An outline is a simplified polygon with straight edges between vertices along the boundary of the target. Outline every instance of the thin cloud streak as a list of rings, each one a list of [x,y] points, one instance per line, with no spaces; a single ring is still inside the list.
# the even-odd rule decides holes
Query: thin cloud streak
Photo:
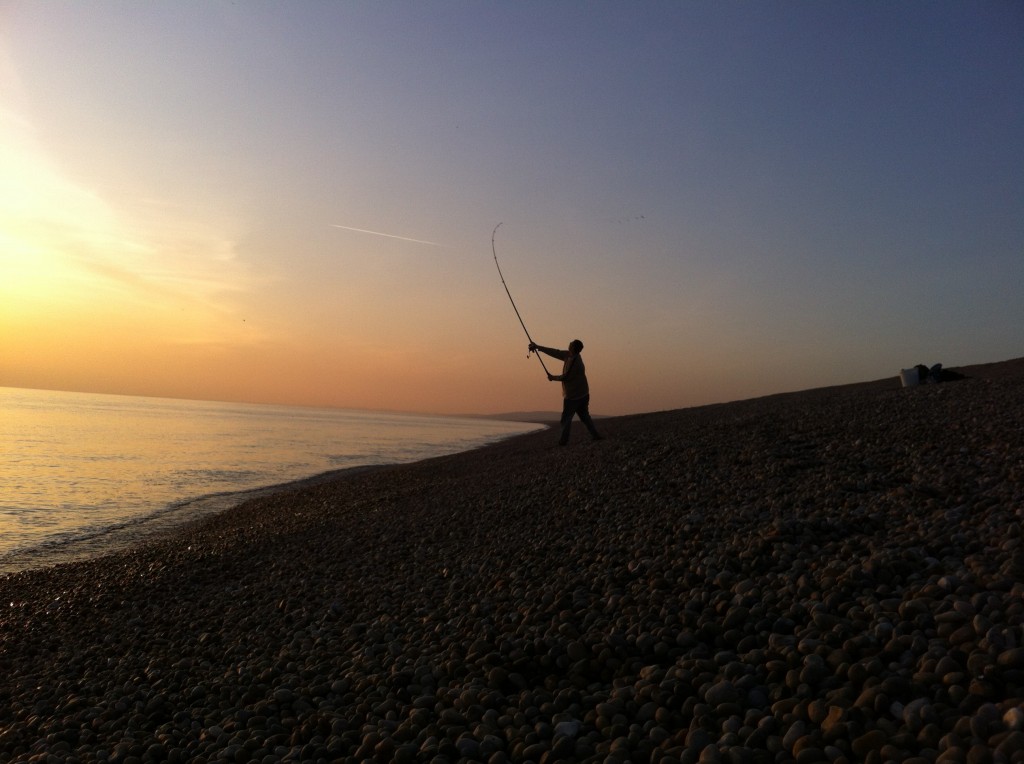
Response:
[[[412,242],[441,247],[445,247],[445,245],[439,243],[411,238],[363,229],[335,224],[331,224],[332,227],[353,231]]]

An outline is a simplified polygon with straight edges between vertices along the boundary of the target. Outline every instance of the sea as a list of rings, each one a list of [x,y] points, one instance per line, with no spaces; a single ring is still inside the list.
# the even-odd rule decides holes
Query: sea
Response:
[[[182,400],[0,387],[0,574],[50,566],[123,549],[184,522],[237,505],[244,500],[290,483],[327,478],[341,471],[377,465],[405,463],[468,450],[512,436],[540,429],[541,425],[484,418],[415,415],[355,410]]]

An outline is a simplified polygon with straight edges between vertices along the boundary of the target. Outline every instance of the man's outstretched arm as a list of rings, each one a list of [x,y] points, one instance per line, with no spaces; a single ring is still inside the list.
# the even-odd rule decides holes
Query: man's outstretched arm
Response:
[[[563,350],[542,346],[532,342],[529,346],[530,351],[542,352],[550,356],[564,361],[568,356],[569,354],[567,350]]]

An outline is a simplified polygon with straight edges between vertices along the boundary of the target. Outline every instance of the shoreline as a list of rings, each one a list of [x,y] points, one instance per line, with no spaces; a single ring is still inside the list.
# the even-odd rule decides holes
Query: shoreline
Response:
[[[604,419],[607,440],[591,444],[577,424],[568,448],[557,447],[546,429],[457,454],[381,467],[272,493],[188,524],[161,539],[104,558],[0,577],[0,664],[7,674],[0,714],[0,761],[51,753],[84,761],[340,760],[447,761],[713,762],[1008,761],[1024,747],[1024,374],[1020,358],[961,381],[903,389],[895,379],[689,409]]]
[[[45,569],[57,565],[71,564],[126,551],[175,532],[180,527],[224,511],[232,509],[248,501],[271,495],[275,493],[343,478],[347,474],[389,466],[385,464],[373,464],[330,470],[303,478],[236,491],[217,492],[172,502],[146,515],[129,518],[119,523],[95,529],[81,529],[73,538],[57,538],[35,546],[15,549],[0,555],[0,578],[24,571]]]
[[[0,554],[0,577],[25,571],[43,569],[56,565],[72,564],[119,552],[123,552],[173,533],[180,527],[212,515],[232,509],[251,500],[340,479],[350,474],[416,462],[398,461],[359,465],[328,470],[307,476],[240,490],[216,492],[170,502],[146,514],[128,518],[118,523],[97,528],[81,528],[70,538],[57,538],[29,547],[17,548]],[[495,440],[467,449],[473,450],[512,438],[518,434],[495,436]],[[449,455],[456,455],[465,451],[458,451]]]

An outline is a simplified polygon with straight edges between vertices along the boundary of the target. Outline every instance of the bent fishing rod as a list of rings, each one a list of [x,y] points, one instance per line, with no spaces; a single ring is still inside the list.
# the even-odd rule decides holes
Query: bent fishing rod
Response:
[[[495,236],[498,228],[503,223],[499,222],[495,227],[492,233],[492,252],[499,276],[518,319],[531,345],[535,345],[529,332],[525,325],[506,283],[504,278],[497,258],[495,244]],[[550,372],[547,369],[540,352],[537,352],[537,357],[545,373],[550,376]]]

